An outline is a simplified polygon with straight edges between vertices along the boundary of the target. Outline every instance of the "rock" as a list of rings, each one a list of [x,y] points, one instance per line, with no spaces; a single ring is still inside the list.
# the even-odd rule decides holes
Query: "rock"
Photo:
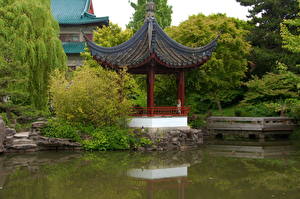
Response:
[[[14,150],[20,150],[20,152],[22,152],[26,150],[29,152],[28,149],[33,149],[35,150],[30,150],[30,152],[36,151],[37,145],[33,143],[34,144],[18,144],[12,145],[9,149],[9,151],[13,152],[17,152]]]
[[[16,134],[16,130],[15,129],[7,128],[5,130],[5,135],[8,136],[14,136],[12,135]]]
[[[180,135],[180,131],[178,130],[173,130],[169,132],[169,135],[174,136],[178,136],[179,133]]]
[[[4,142],[4,148],[9,148],[12,144],[14,139],[13,136],[6,136]]]
[[[145,151],[145,147],[138,147],[138,149],[136,150],[141,151]]]
[[[169,151],[174,150],[181,150],[183,151],[193,149],[198,147],[202,145],[203,143],[203,134],[201,130],[197,129],[173,129],[161,134],[155,133],[152,133],[152,137],[149,137],[153,144],[152,146],[145,147],[146,152],[147,151],[158,151],[165,150]],[[141,150],[143,149],[139,149],[137,150]]]
[[[173,142],[171,143],[177,143],[179,138],[177,137],[173,137],[171,141]]]
[[[40,129],[46,126],[47,125],[47,121],[39,121],[32,123],[32,128],[35,129]]]
[[[39,136],[37,140],[36,141],[37,145],[43,147],[81,147],[81,144],[77,142],[75,142],[69,139],[51,138],[47,137]]]
[[[0,153],[3,153],[4,151],[4,145],[5,131],[5,126],[4,122],[0,116]]]
[[[14,139],[12,143],[12,145],[25,144],[36,144],[31,140],[26,138],[23,138],[19,139]]]
[[[31,132],[23,132],[19,133],[16,133],[13,137],[17,139],[25,138],[29,138],[29,133]]]
[[[30,132],[29,134],[29,138],[34,138],[38,136],[39,134],[36,132]]]
[[[200,129],[190,129],[190,132],[193,134],[197,134],[202,133],[202,130]]]
[[[22,135],[23,136],[15,137],[14,136],[14,140],[13,138],[11,145],[6,147],[7,148],[9,152],[26,152],[36,151],[37,149],[37,145],[31,140],[27,138]]]

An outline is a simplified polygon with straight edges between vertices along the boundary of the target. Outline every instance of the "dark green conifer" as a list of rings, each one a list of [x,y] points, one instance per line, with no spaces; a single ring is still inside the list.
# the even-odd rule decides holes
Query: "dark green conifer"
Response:
[[[249,39],[254,47],[254,49],[250,58],[256,65],[256,74],[262,75],[275,69],[276,63],[278,61],[287,65],[291,68],[289,69],[298,70],[292,67],[300,62],[299,55],[288,51],[282,48],[282,39],[280,33],[280,25],[284,20],[296,18],[299,11],[299,8],[297,0],[237,0],[241,5],[245,6],[249,6],[249,17],[250,19],[249,23],[253,25]]]

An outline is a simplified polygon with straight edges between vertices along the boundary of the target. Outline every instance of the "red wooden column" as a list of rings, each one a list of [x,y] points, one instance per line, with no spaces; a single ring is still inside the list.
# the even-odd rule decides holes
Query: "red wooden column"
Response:
[[[154,88],[155,74],[153,66],[149,66],[149,69],[147,75],[147,106],[151,108],[155,107],[154,106]]]
[[[181,107],[184,107],[185,99],[185,82],[184,71],[180,71],[178,74],[177,79],[178,79],[177,86],[178,86],[177,95],[178,98],[181,102]]]

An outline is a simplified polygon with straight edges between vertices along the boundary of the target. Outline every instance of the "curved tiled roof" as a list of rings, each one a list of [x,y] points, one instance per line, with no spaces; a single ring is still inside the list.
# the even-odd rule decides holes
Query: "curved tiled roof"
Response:
[[[51,0],[51,7],[53,15],[57,21],[61,24],[75,24],[73,25],[96,23],[102,22],[103,23],[108,24],[110,18],[106,17],[97,17],[93,14],[88,12],[90,7],[90,0]]]
[[[62,42],[64,50],[66,54],[81,54],[79,53],[84,52],[85,44],[85,42]]]
[[[217,45],[217,38],[205,46],[197,48],[192,48],[181,45],[169,37],[162,29],[156,21],[154,17],[148,17],[140,30],[128,41],[118,46],[108,48],[99,46],[86,38],[88,46],[92,55],[97,60],[104,66],[117,69],[126,65],[130,69],[137,68],[146,65],[153,60],[157,63],[156,65],[167,67],[167,68],[178,69],[198,67],[206,62],[209,58]]]

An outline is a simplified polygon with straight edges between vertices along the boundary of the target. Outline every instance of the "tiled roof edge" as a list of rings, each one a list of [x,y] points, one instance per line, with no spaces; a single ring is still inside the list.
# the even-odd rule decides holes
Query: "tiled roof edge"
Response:
[[[69,24],[73,25],[72,24],[78,25],[83,24],[90,24],[100,22],[104,22],[108,24],[109,22],[109,17],[107,16],[103,17],[86,17],[92,20],[87,21],[86,22],[83,18],[82,21],[75,21],[77,22],[72,21],[68,22],[64,21],[60,21],[59,24],[64,25],[71,25]]]

